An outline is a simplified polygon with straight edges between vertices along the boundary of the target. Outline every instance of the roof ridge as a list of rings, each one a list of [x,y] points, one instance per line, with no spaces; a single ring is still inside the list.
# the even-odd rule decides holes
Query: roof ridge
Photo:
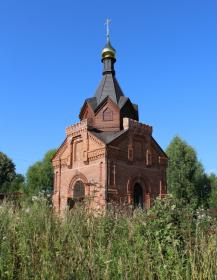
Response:
[[[119,94],[118,98],[119,97],[117,101],[117,103],[118,103],[121,96],[124,96],[125,98],[125,96],[121,87],[118,81],[114,75],[113,83],[114,83],[115,92],[118,93]],[[116,95],[117,98],[117,94]]]
[[[101,100],[101,99],[105,85],[107,77],[107,73],[104,77],[105,77],[104,80],[101,91],[101,94],[99,99],[99,103],[100,103],[104,100]]]

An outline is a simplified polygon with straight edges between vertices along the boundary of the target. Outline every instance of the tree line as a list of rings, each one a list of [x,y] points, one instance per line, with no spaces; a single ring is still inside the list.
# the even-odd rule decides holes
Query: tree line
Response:
[[[26,176],[21,175],[16,173],[15,165],[11,159],[4,154],[5,153],[0,152],[0,193],[7,195],[16,192],[20,192],[24,193],[28,195],[34,195],[40,192],[51,193],[53,188],[53,168],[51,162],[52,158],[56,152],[56,149],[52,149],[47,152],[42,160],[38,161],[28,168]]]
[[[206,173],[202,164],[198,159],[195,149],[178,136],[175,136],[166,150],[169,159],[167,171],[167,180],[168,192],[172,194],[176,198],[183,201],[183,203],[188,204],[196,208],[202,206],[206,208],[211,207],[217,207],[217,178],[216,174],[208,174]],[[57,150],[53,149],[48,151],[45,155],[43,159],[30,166],[25,177],[20,174],[16,174],[15,165],[11,159],[6,156],[3,152],[0,152],[0,193],[7,194],[15,192],[23,192],[30,195],[37,194],[40,192],[44,192],[51,193],[53,188],[53,168],[51,162],[51,160]]]

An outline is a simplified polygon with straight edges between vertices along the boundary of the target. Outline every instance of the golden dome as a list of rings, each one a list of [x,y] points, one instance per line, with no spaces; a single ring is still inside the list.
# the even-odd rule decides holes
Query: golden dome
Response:
[[[102,52],[102,59],[108,58],[112,58],[115,59],[116,53],[116,51],[111,45],[109,40],[103,49]]]

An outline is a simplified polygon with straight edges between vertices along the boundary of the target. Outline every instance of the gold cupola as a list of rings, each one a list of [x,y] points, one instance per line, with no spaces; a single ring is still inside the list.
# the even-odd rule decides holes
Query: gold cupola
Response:
[[[102,51],[102,60],[106,58],[108,58],[115,59],[116,55],[116,51],[111,45],[110,40],[108,40],[106,45],[105,46]]]

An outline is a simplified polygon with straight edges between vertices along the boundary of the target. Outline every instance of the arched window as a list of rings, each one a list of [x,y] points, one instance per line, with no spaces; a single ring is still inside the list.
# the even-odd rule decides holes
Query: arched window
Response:
[[[107,108],[106,108],[103,113],[103,121],[113,121],[113,111],[111,109]]]
[[[73,195],[73,199],[78,200],[82,200],[85,196],[85,189],[84,184],[80,179],[78,182],[77,180],[74,186]]]

